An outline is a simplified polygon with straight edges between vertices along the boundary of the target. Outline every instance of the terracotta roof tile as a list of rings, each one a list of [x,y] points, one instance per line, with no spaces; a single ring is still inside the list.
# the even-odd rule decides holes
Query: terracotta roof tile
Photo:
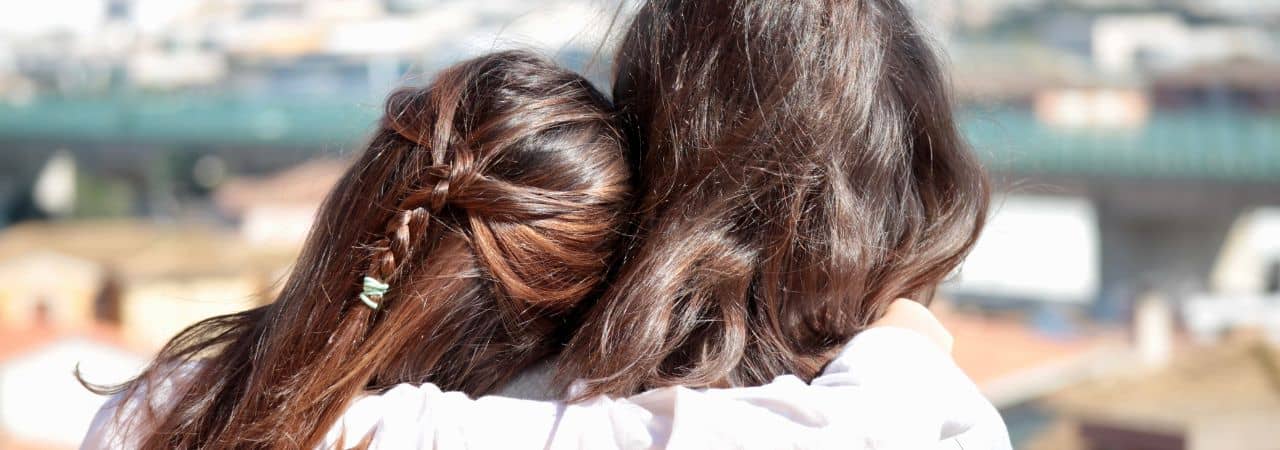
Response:
[[[34,326],[21,328],[7,327],[0,327],[0,362],[4,362],[37,350],[44,346],[52,344],[62,339],[79,338],[87,339],[124,350],[144,355],[150,353],[141,344],[132,342],[127,339],[119,328],[112,326],[95,324],[87,327],[79,328],[65,328]]]

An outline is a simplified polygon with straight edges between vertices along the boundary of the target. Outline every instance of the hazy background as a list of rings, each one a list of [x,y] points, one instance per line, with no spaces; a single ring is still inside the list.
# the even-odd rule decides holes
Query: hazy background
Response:
[[[1280,0],[917,0],[912,3],[949,58],[964,129],[1000,185],[992,220],[977,249],[934,306],[957,337],[956,359],[1005,414],[1018,449],[1280,449],[1280,188]],[[610,45],[598,53],[619,4],[604,0],[45,0],[0,3],[0,449],[75,447],[101,401],[70,377],[77,363],[93,381],[126,380],[173,333],[197,319],[261,304],[285,273],[322,197],[373,124],[387,90],[404,82],[421,83],[440,67],[481,52],[508,47],[537,47],[606,86]]]

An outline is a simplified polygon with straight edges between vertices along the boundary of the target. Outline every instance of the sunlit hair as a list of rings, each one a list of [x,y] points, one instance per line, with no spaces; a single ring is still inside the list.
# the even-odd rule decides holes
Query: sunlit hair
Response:
[[[947,84],[936,56],[899,0],[649,0],[642,5],[617,52],[614,100],[624,117],[632,150],[638,152],[638,234],[606,295],[590,311],[560,360],[561,382],[584,376],[589,381],[580,398],[595,394],[628,395],[650,387],[756,385],[787,373],[811,379],[841,345],[879,316],[892,299],[904,297],[928,303],[936,287],[964,258],[981,230],[988,203],[988,185],[984,172],[957,130]]]
[[[444,71],[426,88],[401,90],[389,96],[384,117],[370,142],[325,201],[297,264],[275,302],[254,310],[206,320],[182,332],[164,348],[151,369],[123,388],[127,396],[170,375],[169,367],[195,367],[171,405],[158,411],[143,448],[309,448],[315,446],[350,401],[362,392],[376,392],[404,382],[432,382],[445,389],[481,395],[503,386],[511,377],[554,352],[567,340],[566,317],[579,302],[595,296],[616,249],[631,185],[624,144],[608,101],[583,78],[542,58],[521,52],[502,52],[470,60]],[[369,306],[359,298],[365,277],[376,280]]]

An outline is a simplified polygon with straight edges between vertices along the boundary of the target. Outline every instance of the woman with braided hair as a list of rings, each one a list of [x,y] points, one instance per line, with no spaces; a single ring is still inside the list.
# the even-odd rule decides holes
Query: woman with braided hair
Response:
[[[143,402],[114,414],[146,418],[146,431],[121,429],[116,434],[130,437],[127,447],[151,448],[310,447],[322,441],[328,428],[360,393],[384,391],[401,383],[434,383],[442,389],[487,395],[523,369],[555,352],[567,338],[565,324],[576,306],[599,289],[623,231],[631,174],[609,102],[586,79],[526,52],[503,52],[476,58],[443,71],[428,87],[402,89],[388,98],[385,114],[369,143],[327,198],[296,265],[277,299],[266,306],[199,322],[172,339],[142,376],[118,388],[118,398],[146,397],[145,387],[183,381],[161,406]]]

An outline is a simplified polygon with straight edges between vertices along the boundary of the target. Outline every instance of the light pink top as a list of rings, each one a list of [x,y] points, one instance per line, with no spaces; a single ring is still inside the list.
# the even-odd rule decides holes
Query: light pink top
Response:
[[[323,448],[350,448],[372,432],[372,448],[391,449],[437,448],[502,449],[793,448],[1010,450],[1006,427],[995,410],[946,354],[921,335],[909,330],[885,327],[868,330],[854,338],[820,376],[808,384],[793,376],[783,376],[764,386],[726,389],[663,388],[620,399],[600,397],[578,404],[490,396],[472,399],[459,392],[442,392],[433,385],[401,385],[385,393],[358,398],[328,434]],[[129,423],[140,405],[114,396],[100,411],[81,448],[135,448],[139,423]],[[153,406],[163,405],[174,389],[171,381],[147,394]]]

